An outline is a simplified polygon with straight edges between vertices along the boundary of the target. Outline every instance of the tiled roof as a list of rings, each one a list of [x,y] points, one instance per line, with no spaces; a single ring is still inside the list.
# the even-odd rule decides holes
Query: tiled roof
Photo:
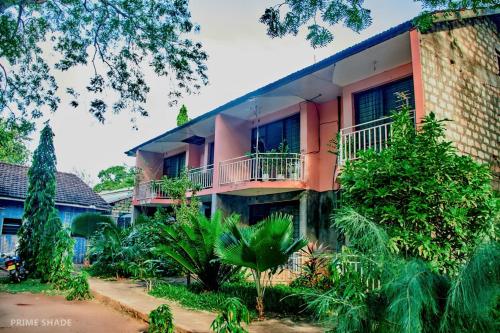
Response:
[[[99,209],[110,209],[109,205],[85,183],[77,176],[71,173],[57,172],[56,179],[56,204],[63,205],[76,205],[89,207],[94,206]],[[25,199],[27,194],[28,182],[28,167],[0,162],[0,197],[19,199]]]

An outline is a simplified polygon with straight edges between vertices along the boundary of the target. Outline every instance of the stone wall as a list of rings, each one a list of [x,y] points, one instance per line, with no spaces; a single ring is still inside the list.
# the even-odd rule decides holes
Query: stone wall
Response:
[[[470,155],[476,160],[490,164],[494,175],[494,185],[496,189],[500,189],[500,167],[499,163],[500,147],[500,84],[498,52],[500,51],[500,43],[497,28],[491,17],[481,17],[462,20],[437,23],[431,31],[420,35],[420,55],[422,66],[422,71],[424,95],[424,108],[426,113],[435,112],[438,118],[451,120],[447,125],[447,136],[461,152]]]

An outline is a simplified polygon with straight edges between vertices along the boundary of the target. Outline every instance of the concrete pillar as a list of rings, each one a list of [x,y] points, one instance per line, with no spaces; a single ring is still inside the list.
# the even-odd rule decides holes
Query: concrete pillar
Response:
[[[306,237],[307,235],[307,231],[308,209],[308,192],[304,192],[300,195],[299,202],[299,237]]]

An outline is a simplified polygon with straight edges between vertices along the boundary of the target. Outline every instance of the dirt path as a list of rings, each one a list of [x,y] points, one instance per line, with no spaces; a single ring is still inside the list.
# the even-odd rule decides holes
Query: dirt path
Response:
[[[56,333],[61,332],[83,333],[87,332],[98,333],[123,333],[142,332],[146,331],[147,325],[140,321],[131,318],[93,300],[68,302],[61,296],[49,296],[42,294],[19,293],[15,294],[0,293],[0,332],[28,333],[33,332],[39,333],[52,332]]]

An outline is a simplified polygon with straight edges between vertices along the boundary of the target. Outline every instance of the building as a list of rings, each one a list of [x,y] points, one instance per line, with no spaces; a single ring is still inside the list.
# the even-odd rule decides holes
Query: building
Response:
[[[28,186],[28,167],[4,163],[0,162],[0,253],[9,253],[15,251],[17,243],[17,232],[22,223],[22,218],[24,210],[24,200],[26,199]],[[75,175],[69,173],[57,172],[56,179],[56,207],[59,213],[59,217],[65,226],[69,227],[76,216],[84,212],[102,212],[107,214],[110,210],[110,206],[79,178]],[[75,254],[74,261],[77,263],[82,263],[85,252],[86,242],[85,238],[75,237]]]
[[[112,217],[119,227],[126,227],[131,225],[132,212],[133,208],[132,203],[133,192],[133,188],[123,188],[125,189],[111,190],[97,193],[111,206],[111,215]]]
[[[329,57],[227,103],[180,126],[166,132],[127,151],[127,155],[136,157],[136,167],[142,170],[141,181],[135,188],[133,202],[136,211],[149,212],[157,207],[168,206],[171,202],[158,185],[158,181],[162,176],[177,177],[185,167],[189,170],[189,177],[203,188],[198,194],[206,211],[220,210],[240,214],[243,222],[253,224],[274,211],[283,211],[294,215],[296,234],[326,243],[334,248],[338,246],[337,234],[329,227],[329,215],[336,202],[337,176],[346,160],[355,158],[361,149],[384,149],[391,126],[390,112],[401,107],[403,103],[409,103],[417,124],[432,110],[440,118],[450,118],[447,134],[460,151],[482,162],[490,163],[494,172],[496,189],[499,183],[499,148],[500,44],[498,33],[500,10],[474,12],[464,11],[459,19],[449,16],[438,18],[429,32],[420,32],[408,21]],[[331,153],[328,143],[338,136],[343,153],[338,156]],[[288,150],[281,149],[280,143],[286,143]],[[404,93],[404,99],[397,93]]]

